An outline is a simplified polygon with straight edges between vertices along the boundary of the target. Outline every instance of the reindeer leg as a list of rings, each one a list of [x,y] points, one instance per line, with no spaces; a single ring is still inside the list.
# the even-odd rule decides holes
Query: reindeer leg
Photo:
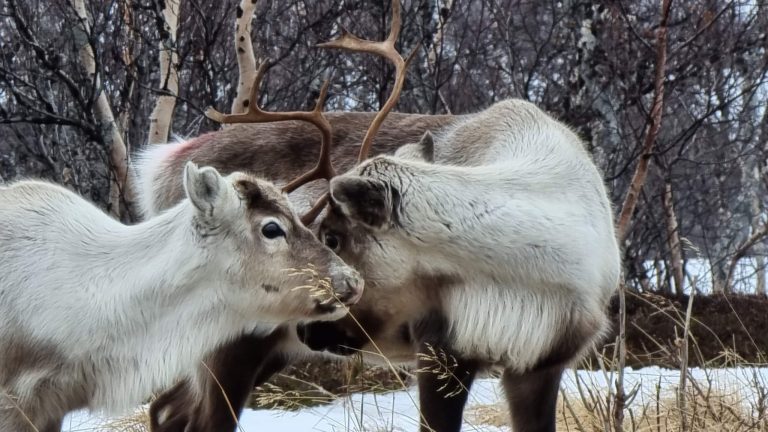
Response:
[[[178,383],[168,390],[164,392],[151,403],[149,409],[150,432],[182,432],[188,422],[188,417],[185,409],[187,402],[191,403],[191,391],[189,388],[189,384],[186,380]]]
[[[289,364],[289,360],[279,352],[274,354],[258,362],[258,369],[255,374],[243,375],[234,373],[225,375],[220,387],[214,383],[215,389],[209,386],[206,399],[203,403],[202,409],[197,412],[193,419],[192,424],[185,432],[216,432],[235,431],[239,417],[254,387],[262,384],[277,372],[283,369]],[[225,399],[222,389],[227,394]]]
[[[515,372],[509,368],[505,369],[502,379],[509,405],[512,422],[513,431],[538,432],[556,432],[556,405],[560,381],[564,368],[558,364],[523,373]]]
[[[478,361],[463,357],[451,349],[447,333],[447,319],[439,312],[431,312],[410,326],[411,335],[418,345],[417,368],[420,408],[422,417],[420,431],[425,432],[457,432],[461,429],[463,410],[468,398],[469,391],[480,365]]]
[[[201,371],[204,387],[203,400],[196,399],[188,382],[181,382],[165,393],[152,403],[149,409],[151,432],[222,432],[235,430],[237,420],[254,386],[261,384],[287,365],[289,360],[273,350],[284,336],[284,332],[280,329],[267,336],[245,335],[218,349],[206,363],[211,371],[205,370]],[[212,374],[218,381],[213,379]],[[233,410],[236,416],[232,415]]]
[[[44,427],[40,429],[40,432],[60,432],[62,428],[64,418],[62,417],[55,419],[48,422]]]

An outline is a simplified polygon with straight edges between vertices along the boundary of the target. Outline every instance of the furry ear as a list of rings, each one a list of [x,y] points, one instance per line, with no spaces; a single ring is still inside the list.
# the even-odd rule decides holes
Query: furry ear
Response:
[[[406,144],[397,149],[394,155],[395,157],[399,157],[407,159],[420,160],[431,163],[434,163],[434,139],[432,135],[428,130],[422,136],[419,142],[414,144]]]
[[[240,180],[235,183],[235,186],[238,191],[247,204],[248,209],[258,208],[262,206],[261,204],[266,200],[266,194],[257,183],[249,180]]]
[[[430,163],[434,162],[435,157],[434,146],[434,139],[430,131],[426,131],[422,136],[417,146],[419,147],[421,155],[425,161]]]
[[[202,213],[207,216],[212,216],[215,208],[221,203],[225,196],[228,184],[215,168],[209,167],[198,168],[196,164],[190,161],[185,165],[183,185],[187,195],[193,205]]]
[[[392,216],[392,194],[388,185],[379,180],[356,176],[342,176],[333,178],[330,183],[330,193],[332,202],[345,216],[374,228],[381,228],[389,224]]]

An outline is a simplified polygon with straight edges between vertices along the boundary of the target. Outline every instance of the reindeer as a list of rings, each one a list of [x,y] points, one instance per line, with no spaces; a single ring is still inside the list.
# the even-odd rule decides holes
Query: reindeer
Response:
[[[300,341],[315,350],[343,356],[360,351],[368,362],[387,361],[416,364],[420,398],[422,431],[459,431],[470,386],[478,373],[500,368],[514,431],[554,431],[557,393],[563,370],[580,358],[582,352],[603,334],[607,327],[606,306],[619,281],[620,263],[611,210],[601,175],[578,137],[570,129],[528,102],[508,99],[472,115],[429,117],[398,114],[381,123],[399,92],[398,85],[366,133],[356,166],[352,166],[354,148],[344,138],[334,148],[347,173],[330,179],[329,194],[318,202],[328,205],[314,225],[321,239],[347,262],[358,268],[366,282],[366,293],[345,318],[334,322],[284,327],[266,337],[249,334],[216,352],[209,360],[224,389],[210,384],[201,398],[183,381],[159,397],[150,408],[153,432],[205,432],[235,430],[229,404],[239,413],[251,388],[307,352],[296,343]],[[172,204],[179,188],[168,181],[186,160],[204,161],[225,171],[236,168],[263,173],[277,181],[292,169],[293,152],[301,153],[296,143],[312,141],[296,123],[237,126],[187,142],[149,150],[139,172],[145,208],[151,213]],[[404,77],[404,63],[392,44],[399,25],[399,3],[394,1],[392,32],[383,46],[346,34],[332,46],[384,55],[396,64],[398,82]],[[364,113],[328,114],[333,127],[356,131]],[[324,191],[315,185],[291,196],[296,205],[307,207],[307,196],[318,197]],[[395,154],[366,158],[374,133],[384,124],[377,151]],[[321,147],[330,153],[329,132],[324,130]],[[318,204],[304,221],[313,221]],[[250,135],[261,138],[259,144],[251,143]],[[266,343],[272,350],[255,352]]]
[[[29,180],[0,186],[0,431],[59,431],[64,416],[70,411],[85,407],[116,412],[146,400],[153,393],[191,375],[209,352],[244,333],[266,335],[287,321],[338,320],[361,295],[363,283],[358,273],[346,265],[304,227],[279,189],[264,180],[237,171],[224,177],[212,167],[199,168],[192,162],[185,164],[183,175],[184,200],[156,217],[134,226],[125,226],[69,190],[47,182]]]

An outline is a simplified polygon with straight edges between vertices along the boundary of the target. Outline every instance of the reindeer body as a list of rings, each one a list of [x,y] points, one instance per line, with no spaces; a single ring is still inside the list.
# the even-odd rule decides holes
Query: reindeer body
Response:
[[[206,353],[245,331],[267,334],[284,321],[300,319],[338,319],[344,312],[320,313],[307,292],[291,292],[292,288],[306,283],[305,278],[287,277],[282,269],[288,265],[298,268],[314,263],[321,276],[329,274],[335,285],[347,290],[356,285],[356,275],[298,223],[279,192],[265,182],[237,173],[225,179],[209,168],[188,167],[184,175],[189,198],[143,224],[125,227],[74,193],[54,184],[37,181],[24,181],[0,187],[0,392],[0,432],[35,430],[58,431],[65,413],[83,407],[116,411],[130,407],[194,371]],[[308,251],[298,256],[281,243],[255,237],[265,220],[282,226],[295,237],[296,248]],[[281,292],[263,289],[265,282]]]
[[[308,170],[316,163],[320,145],[320,137],[315,128],[303,122],[294,121],[275,123],[247,124],[235,125],[185,141],[152,146],[139,153],[135,159],[137,167],[138,204],[145,216],[151,216],[176,204],[184,196],[179,175],[187,161],[192,160],[218,169],[223,172],[244,171],[271,180],[280,185]],[[377,153],[392,153],[405,142],[415,142],[426,130],[437,129],[454,122],[463,116],[402,114],[393,112],[384,122],[383,127],[386,131],[375,138],[373,150]],[[356,162],[360,143],[375,113],[358,113],[330,112],[325,114],[333,128],[334,145],[331,149],[331,156],[338,169],[342,172],[352,168]],[[307,209],[315,198],[328,189],[320,182],[314,182],[303,187],[289,197],[293,206],[299,211]]]
[[[574,334],[599,335],[605,324],[605,305],[618,284],[619,258],[610,208],[600,175],[577,136],[530,103],[510,99],[434,134],[434,163],[400,157],[405,151],[398,151],[394,157],[378,156],[331,181],[331,196],[337,208],[322,222],[321,235],[333,234],[341,244],[337,250],[346,261],[362,269],[372,286],[356,310],[369,306],[375,310],[392,302],[393,320],[410,307],[412,280],[440,280],[441,286],[418,306],[430,301],[448,317],[448,332],[460,353],[523,371],[533,367],[546,353],[574,340]],[[385,281],[386,287],[379,288],[376,281]]]
[[[311,348],[345,355],[357,349],[376,352],[364,333],[368,333],[390,361],[413,363],[418,358],[419,371],[441,368],[431,357],[441,353],[456,360],[448,382],[428,372],[418,374],[424,430],[458,431],[468,390],[477,372],[490,367],[502,367],[515,431],[554,431],[554,409],[562,370],[605,330],[605,307],[618,282],[620,264],[610,208],[600,174],[576,135],[529,103],[509,99],[474,115],[448,117],[392,116],[387,119],[378,139],[393,146],[373,145],[374,152],[389,152],[402,145],[393,157],[376,157],[331,180],[331,206],[319,225],[319,234],[344,260],[359,269],[367,283],[366,295],[350,311],[365,328],[363,333],[350,318],[300,327],[300,336]],[[153,404],[154,430],[159,432],[232,430],[235,425],[222,414],[226,408],[215,390],[199,401],[181,384]],[[230,361],[235,353],[244,351],[253,341],[236,342],[210,359],[228,383],[228,398],[243,402],[253,384],[265,381],[276,367],[296,356],[290,330],[281,342],[273,342],[274,352],[249,367]],[[283,148],[280,136],[291,136],[291,126],[279,123],[267,126],[284,132],[259,141],[248,158],[252,171],[273,170],[282,179],[292,177],[291,157],[281,154],[263,164],[256,156]],[[248,143],[223,139],[196,154],[224,171],[239,165]],[[174,192],[167,189],[168,171],[148,169],[139,175],[155,185],[149,206]],[[334,128],[343,128],[361,113],[335,116]],[[171,157],[155,166],[174,167],[184,162]],[[349,159],[353,156],[341,140],[335,148]],[[435,138],[415,143],[424,131],[431,130]],[[297,195],[293,203],[306,206],[306,196]],[[405,119],[413,120],[407,129],[397,127]],[[380,362],[381,356],[367,355],[369,361]],[[268,125],[248,125],[254,131]]]

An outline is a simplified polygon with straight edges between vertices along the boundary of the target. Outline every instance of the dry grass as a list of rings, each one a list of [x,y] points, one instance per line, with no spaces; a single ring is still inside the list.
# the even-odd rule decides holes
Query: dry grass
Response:
[[[627,373],[625,387],[619,391],[614,384],[625,369],[620,367],[618,343],[608,344],[581,365],[594,374],[573,373],[570,384],[565,384],[558,400],[558,430],[586,432],[664,432],[669,431],[692,432],[768,432],[768,384],[757,373],[752,380],[738,375],[735,369],[723,372],[723,367],[768,367],[766,363],[750,364],[736,354],[733,349],[717,339],[721,347],[717,359],[704,355],[699,344],[704,338],[711,339],[711,331],[691,332],[691,305],[684,311],[662,307],[656,308],[656,312],[673,322],[676,331],[674,341],[646,337],[653,342],[644,353],[649,364],[678,364],[682,372],[665,372],[655,375],[657,370]],[[418,419],[406,419],[407,413],[394,412],[394,397],[390,405],[387,397],[372,398],[376,401],[374,408],[349,403],[348,395],[360,392],[378,393],[407,388],[413,383],[412,377],[390,363],[384,368],[366,368],[359,360],[353,361],[307,365],[293,369],[255,391],[251,399],[251,407],[292,410],[329,403],[344,403],[347,419],[343,425],[328,426],[330,430],[355,431],[416,430],[403,424],[418,424]],[[506,402],[487,405],[472,403],[472,395],[465,416],[468,430],[482,431],[492,427],[504,429],[510,427]],[[449,385],[457,361],[434,347],[427,353],[420,354],[420,360],[431,360],[436,367],[418,371],[435,373]],[[117,420],[98,429],[102,431],[146,432],[147,416],[142,412],[130,417]],[[363,409],[393,412],[385,427],[363,425]],[[323,298],[329,294],[325,284],[319,283],[312,271],[305,271],[307,284],[296,289],[307,289],[313,295]],[[702,372],[688,368],[688,354],[704,367]],[[619,402],[626,405],[618,418],[615,414]],[[639,374],[646,385],[641,387],[636,380]],[[411,402],[415,408],[418,402],[412,398]]]
[[[679,431],[686,430],[692,432],[732,432],[763,431],[768,430],[768,425],[765,413],[756,413],[749,402],[740,397],[735,393],[722,393],[716,392],[700,393],[692,386],[686,390],[686,410],[681,412],[677,397],[663,395],[663,389],[659,389],[654,397],[637,397],[634,403],[626,409],[623,426],[624,432]],[[575,396],[561,395],[558,411],[558,428],[565,431],[603,431],[609,423],[593,401]]]
[[[106,431],[135,432],[149,432],[149,418],[148,411],[144,410],[140,410],[132,415],[116,419],[105,424],[102,428]]]
[[[734,393],[715,393],[701,394],[692,387],[687,394],[687,411],[681,412],[678,408],[677,398],[661,396],[663,392],[657,393],[658,398],[652,397],[641,402],[637,400],[627,409],[622,430],[629,432],[662,432],[682,430],[683,418],[686,418],[686,429],[691,432],[745,432],[768,431],[768,420],[765,411],[757,412],[754,402],[745,400]],[[598,409],[593,401],[574,395],[561,394],[558,403],[558,413],[557,426],[559,431],[578,432],[600,432],[613,429],[609,422],[610,414]],[[509,416],[506,404],[500,402],[492,405],[477,405],[467,408],[466,419],[472,424],[500,427],[509,426]]]

